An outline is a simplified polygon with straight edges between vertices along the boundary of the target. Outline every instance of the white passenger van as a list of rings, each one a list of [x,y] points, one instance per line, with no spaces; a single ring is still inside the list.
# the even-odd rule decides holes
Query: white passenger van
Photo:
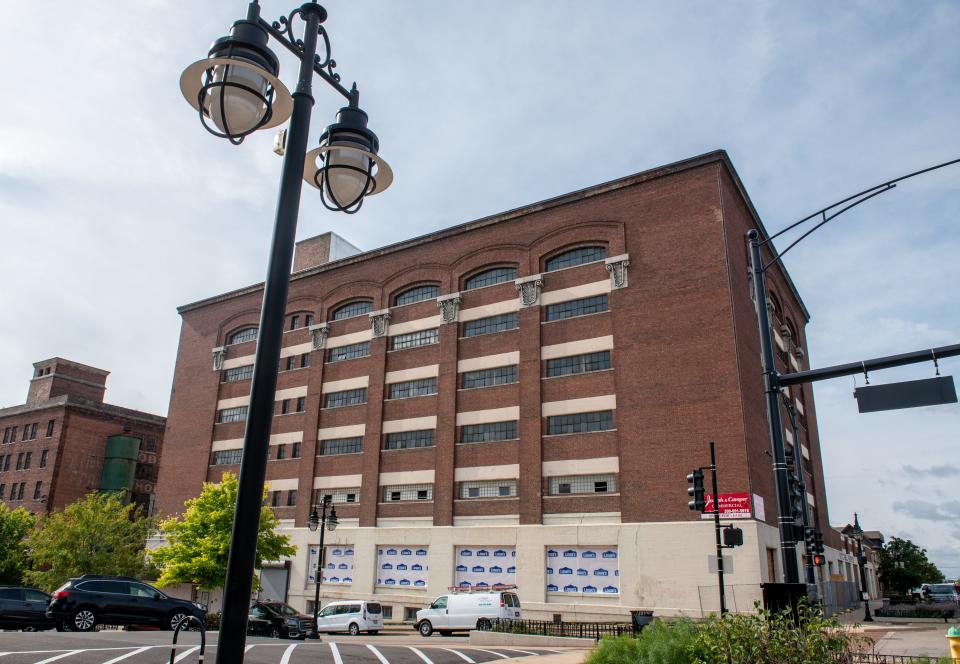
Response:
[[[326,605],[319,613],[317,619],[317,633],[347,632],[351,635],[358,635],[361,631],[365,631],[369,634],[377,634],[383,627],[382,606],[377,602],[371,601],[357,600],[355,601],[333,601]]]
[[[440,596],[433,601],[429,608],[418,611],[415,627],[425,638],[436,631],[443,635],[447,635],[455,631],[465,631],[487,627],[496,619],[521,619],[520,600],[515,591],[516,586],[493,586],[495,587],[452,588],[450,594]]]

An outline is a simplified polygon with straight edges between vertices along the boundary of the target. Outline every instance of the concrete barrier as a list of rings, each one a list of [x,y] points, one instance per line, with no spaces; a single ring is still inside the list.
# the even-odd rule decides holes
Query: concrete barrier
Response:
[[[561,637],[505,633],[488,631],[471,630],[469,638],[469,644],[480,646],[522,646],[550,648],[554,647],[593,648],[597,643],[591,638]]]

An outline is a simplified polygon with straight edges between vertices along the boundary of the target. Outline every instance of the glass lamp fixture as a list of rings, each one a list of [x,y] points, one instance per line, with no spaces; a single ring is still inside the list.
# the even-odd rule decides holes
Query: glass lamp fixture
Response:
[[[326,527],[328,531],[334,531],[337,527],[339,523],[335,508],[332,507],[330,515],[326,521]]]
[[[205,129],[238,145],[248,135],[259,129],[274,127],[286,121],[292,112],[292,96],[278,77],[279,61],[267,45],[269,34],[252,20],[241,20],[234,23],[229,36],[223,37],[214,42],[206,59],[193,63],[184,70],[180,80],[181,91],[186,99],[198,112]]]
[[[329,210],[353,213],[358,210],[366,196],[380,193],[391,184],[393,177],[392,170],[386,162],[378,156],[379,142],[375,134],[367,128],[367,113],[352,105],[339,110],[336,123],[330,125],[321,136],[319,147],[308,152],[305,159],[304,180],[321,191],[322,202]]]
[[[315,508],[311,513],[309,517],[308,523],[308,527],[311,532],[316,532],[319,526],[320,518]]]

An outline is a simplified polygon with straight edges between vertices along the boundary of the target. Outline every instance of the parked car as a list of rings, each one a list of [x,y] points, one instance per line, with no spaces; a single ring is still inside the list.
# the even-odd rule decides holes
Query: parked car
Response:
[[[515,592],[500,590],[456,592],[438,597],[428,608],[418,611],[415,627],[425,638],[437,630],[441,635],[447,635],[455,631],[464,631],[489,627],[495,619],[521,619],[521,609],[519,597]]]
[[[923,600],[935,602],[941,602],[948,601],[955,602],[960,601],[956,587],[951,583],[941,583],[937,584],[923,584],[921,587],[921,596]]]
[[[18,586],[0,586],[0,629],[31,631],[46,630],[54,628],[54,622],[46,616],[46,609],[51,597],[38,589]]]
[[[200,604],[170,597],[146,583],[131,577],[96,575],[86,575],[71,579],[55,591],[46,612],[46,616],[55,622],[57,631],[93,631],[98,624],[156,626],[167,629],[174,629],[181,621],[193,616],[203,622],[206,612]]]
[[[358,635],[362,630],[372,635],[377,634],[383,627],[382,607],[378,602],[361,600],[354,601],[335,601],[328,604],[319,612],[317,620],[317,631],[325,633],[340,632],[347,632],[351,635]]]
[[[300,613],[285,603],[277,602],[259,601],[251,604],[248,617],[248,634],[268,636],[275,638],[302,639],[315,636],[313,622],[313,617]]]

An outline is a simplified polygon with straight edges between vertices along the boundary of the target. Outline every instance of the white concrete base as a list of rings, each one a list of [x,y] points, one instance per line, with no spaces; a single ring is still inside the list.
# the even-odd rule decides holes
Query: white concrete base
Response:
[[[591,638],[577,638],[504,633],[497,632],[472,630],[469,637],[470,645],[483,646],[499,646],[536,647],[549,648],[556,647],[593,648],[597,643]]]

